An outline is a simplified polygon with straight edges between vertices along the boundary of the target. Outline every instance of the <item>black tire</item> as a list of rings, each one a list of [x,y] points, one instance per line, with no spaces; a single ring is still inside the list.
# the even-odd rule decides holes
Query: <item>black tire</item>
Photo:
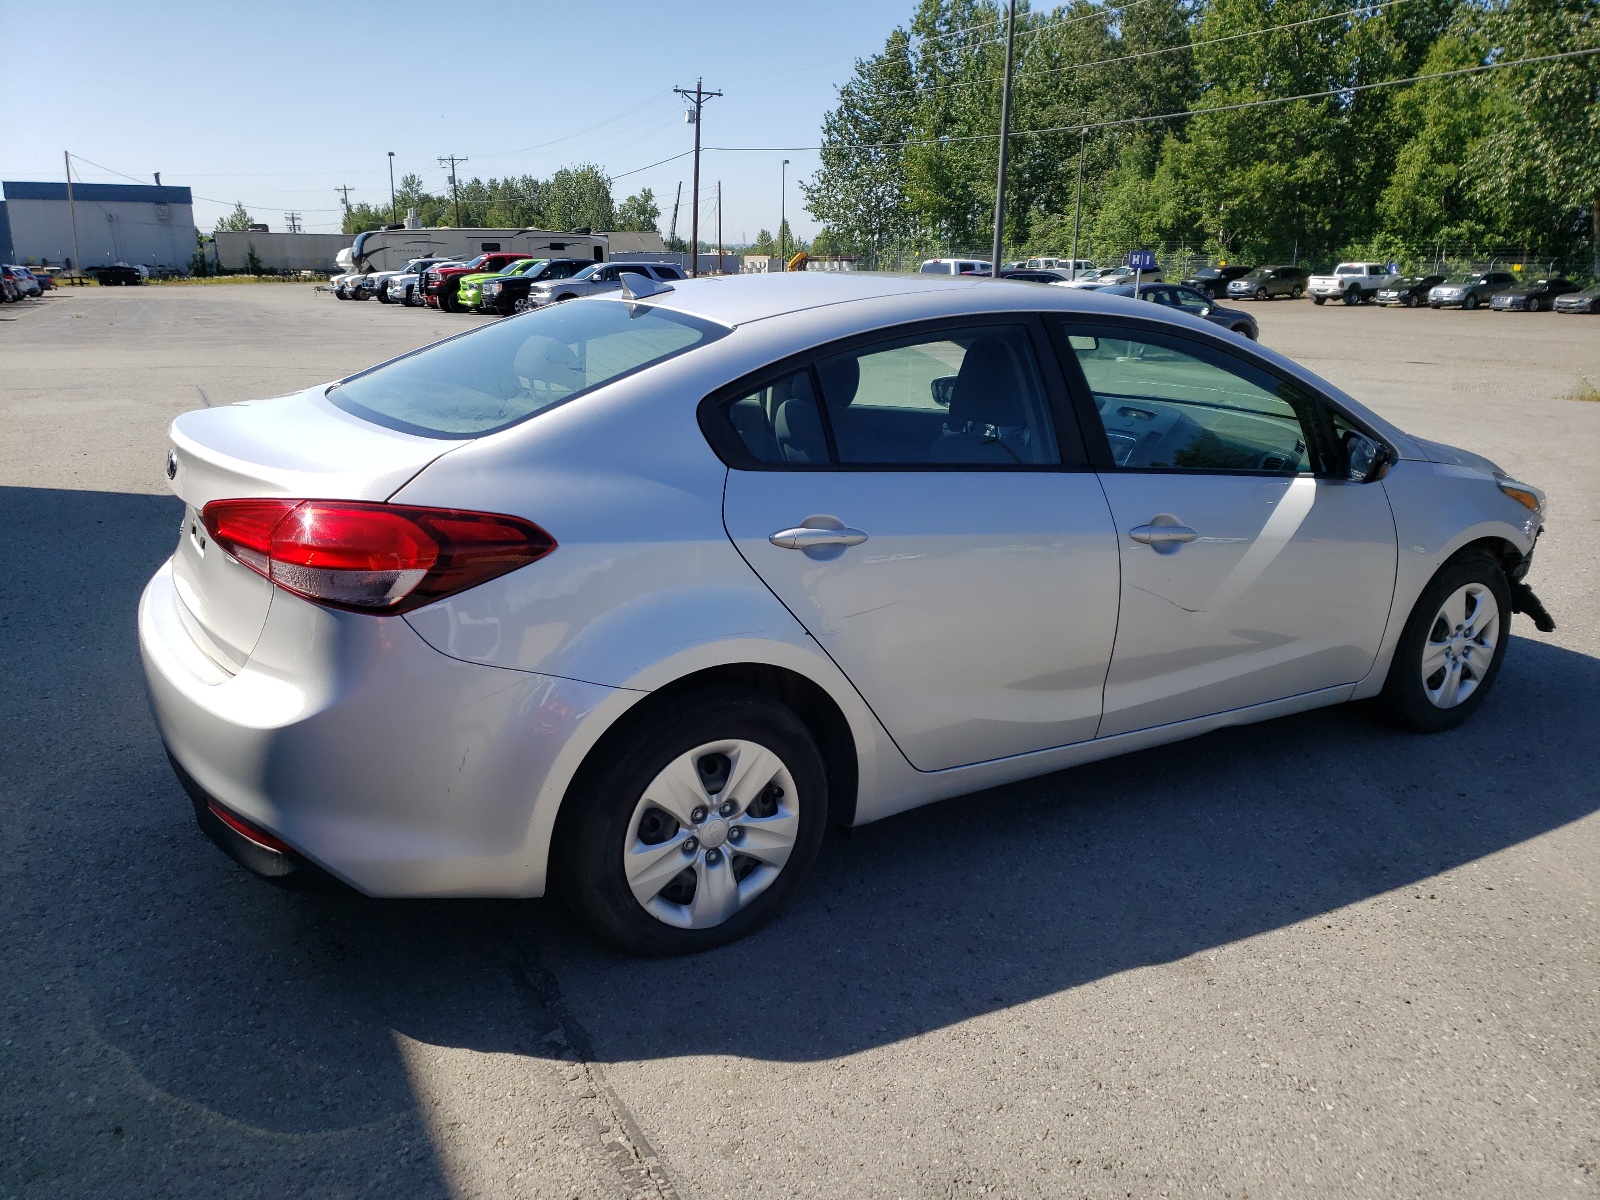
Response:
[[[1258,301],[1268,300],[1270,297],[1268,290],[1263,286],[1258,286],[1254,294],[1254,299]]]
[[[1291,289],[1290,296],[1291,299],[1297,300],[1301,298],[1303,294],[1303,288],[1297,285]]]
[[[1461,301],[1461,306],[1464,311],[1474,311],[1479,305],[1480,301],[1476,294],[1470,293]]]
[[[1403,303],[1405,307],[1414,308],[1418,306],[1419,301],[1416,295],[1408,293],[1404,298]]]
[[[1255,334],[1248,325],[1240,324],[1232,327],[1232,331],[1249,339],[1254,340]]]
[[[440,310],[453,313],[460,311],[460,305],[454,293],[441,290],[438,297]]]
[[[1343,303],[1347,306],[1359,306],[1363,301],[1363,294],[1361,289],[1352,286],[1347,288],[1343,294]]]
[[[626,952],[646,956],[669,956],[701,952],[741,938],[773,918],[812,865],[826,829],[828,800],[824,762],[809,731],[792,710],[754,689],[727,687],[689,694],[644,716],[579,775],[563,806],[552,851],[552,871],[558,892],[583,923],[599,937]],[[675,927],[652,915],[632,893],[624,871],[623,855],[635,809],[645,790],[673,760],[706,743],[734,739],[755,742],[777,755],[793,779],[798,795],[799,829],[792,852],[774,881],[721,924],[699,929]]]
[[[1316,306],[1320,306],[1324,305],[1326,301],[1326,297],[1320,296],[1312,296],[1313,302]]]
[[[391,302],[387,294],[387,284],[385,283],[376,288],[373,295],[383,304],[388,304]]]
[[[1401,633],[1383,690],[1377,700],[1378,711],[1390,724],[1419,733],[1438,733],[1460,726],[1488,696],[1501,668],[1508,645],[1512,612],[1510,588],[1499,562],[1483,551],[1468,549],[1446,563],[1422,591]],[[1428,699],[1420,672],[1423,650],[1443,602],[1456,590],[1471,583],[1482,583],[1492,592],[1499,609],[1499,628],[1493,655],[1476,688],[1465,700],[1451,708],[1439,708]]]

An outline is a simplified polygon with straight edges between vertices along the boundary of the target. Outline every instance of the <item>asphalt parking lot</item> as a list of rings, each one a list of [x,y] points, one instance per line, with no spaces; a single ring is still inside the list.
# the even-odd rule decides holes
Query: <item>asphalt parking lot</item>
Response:
[[[1531,580],[1559,624],[1545,636],[1521,616],[1496,693],[1467,727],[1432,739],[1396,734],[1350,709],[1304,714],[965,797],[834,837],[791,911],[751,940],[697,959],[639,963],[596,949],[552,902],[374,902],[346,892],[286,892],[247,876],[199,835],[146,708],[133,629],[137,593],[173,545],[180,510],[161,473],[167,421],[184,410],[284,392],[353,370],[484,319],[337,301],[298,285],[76,289],[0,310],[0,662],[0,1197],[297,1196],[338,1197],[1561,1197],[1600,1193],[1600,402],[1600,318],[1255,303],[1264,339],[1416,433],[1473,449],[1550,492],[1551,512]]]

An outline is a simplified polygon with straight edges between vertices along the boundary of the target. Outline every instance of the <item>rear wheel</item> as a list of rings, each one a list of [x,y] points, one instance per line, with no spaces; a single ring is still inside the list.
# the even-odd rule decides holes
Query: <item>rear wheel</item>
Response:
[[[1314,296],[1312,297],[1314,305],[1321,306],[1325,304],[1326,298],[1322,296]]]
[[[1441,732],[1462,724],[1483,701],[1495,681],[1504,658],[1511,608],[1510,589],[1499,563],[1482,551],[1468,551],[1447,563],[1422,592],[1402,632],[1378,704],[1391,722],[1417,732]]]
[[[1297,300],[1301,298],[1303,294],[1303,288],[1298,285],[1292,288],[1290,295],[1291,298]]]
[[[698,952],[738,939],[771,919],[809,868],[822,842],[828,803],[823,762],[809,731],[792,711],[758,691],[728,688],[688,696],[631,730],[625,744],[575,786],[564,807],[553,863],[561,894],[587,926],[610,943],[630,953],[657,956]]]

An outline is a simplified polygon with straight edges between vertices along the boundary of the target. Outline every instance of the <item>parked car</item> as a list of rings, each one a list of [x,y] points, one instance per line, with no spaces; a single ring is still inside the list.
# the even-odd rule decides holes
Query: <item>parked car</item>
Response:
[[[146,585],[137,614],[142,661],[161,738],[203,829],[241,863],[266,876],[325,870],[371,896],[540,896],[552,882],[595,933],[636,954],[698,952],[746,934],[774,916],[813,863],[828,824],[859,826],[924,803],[1224,727],[1369,697],[1400,726],[1429,733],[1459,727],[1486,701],[1509,650],[1512,612],[1552,627],[1526,582],[1545,497],[1475,453],[1412,437],[1303,368],[1162,306],[1056,288],[954,287],[920,277],[804,273],[681,282],[643,300],[598,296],[489,325],[293,396],[187,412],[173,423],[165,470],[186,511],[174,553]]]
[[[498,271],[511,263],[527,257],[526,253],[497,251],[482,253],[465,264],[452,266],[434,265],[421,274],[423,296],[428,306],[452,312],[459,311],[458,289],[461,278],[470,274]]]
[[[1021,269],[1003,270],[999,278],[1051,284],[1064,284],[1072,280],[1071,272],[1066,269],[1022,268]]]
[[[10,303],[19,301],[24,298],[16,286],[9,271],[0,265],[0,302]]]
[[[351,287],[353,298],[361,299],[371,296],[386,304],[396,302],[390,294],[389,283],[397,275],[414,275],[445,259],[424,257],[411,260],[397,270],[383,270],[373,271],[364,276],[359,276]]]
[[[992,263],[987,260],[978,260],[939,258],[922,261],[918,272],[925,274],[938,274],[959,275],[965,273],[980,273],[987,274],[991,271]]]
[[[1230,298],[1264,300],[1285,296],[1297,300],[1304,294],[1310,273],[1304,266],[1279,264],[1259,266],[1227,284],[1227,293]]]
[[[1309,278],[1306,288],[1315,304],[1320,306],[1330,299],[1337,299],[1349,306],[1357,306],[1374,300],[1379,291],[1392,285],[1399,277],[1398,272],[1391,272],[1387,265],[1362,262],[1339,263],[1331,275],[1314,275]]]
[[[1029,259],[1018,269],[1045,269],[1066,271],[1069,279],[1084,277],[1088,272],[1096,272],[1098,269],[1093,261],[1080,259],[1075,260],[1068,257],[1043,256]]]
[[[43,288],[38,280],[29,269],[18,264],[5,264],[3,268],[21,298],[37,298],[42,296]]]
[[[1259,339],[1259,326],[1254,316],[1241,310],[1225,308],[1200,291],[1187,287],[1167,284],[1141,285],[1137,289],[1137,299],[1182,311],[1228,329],[1253,341]],[[1136,287],[1130,284],[1105,287],[1099,291],[1100,295],[1134,297]]]
[[[343,300],[351,300],[350,286],[353,281],[363,277],[359,272],[345,272],[331,277],[329,281],[332,291],[336,298]]]
[[[1495,294],[1516,285],[1515,277],[1509,272],[1499,271],[1487,271],[1460,274],[1449,278],[1429,291],[1428,300],[1430,307],[1437,309],[1443,307],[1459,307],[1468,311],[1474,310]]]
[[[459,282],[457,296],[460,307],[467,310],[477,310],[481,304],[482,295],[481,288],[483,283],[487,281],[520,274],[527,269],[536,268],[546,260],[535,257],[526,257],[513,261],[497,272],[476,273],[463,276]]]
[[[614,262],[594,264],[579,271],[568,278],[550,280],[533,284],[519,307],[526,310],[581,297],[603,294],[620,289],[623,274],[630,273],[670,283],[687,278],[685,272],[675,265],[662,263]]]
[[[424,301],[421,290],[421,273],[434,266],[445,267],[463,265],[452,259],[422,260],[418,270],[394,275],[389,278],[386,284],[386,292],[389,303],[395,303],[407,306],[424,306]]]
[[[1431,289],[1444,281],[1444,275],[1423,275],[1403,276],[1378,292],[1374,301],[1381,306],[1394,306],[1415,307],[1426,301]]]
[[[1591,314],[1600,313],[1600,282],[1581,290],[1568,293],[1557,298],[1554,302],[1554,311],[1561,313],[1586,313]]]
[[[1555,299],[1563,295],[1579,291],[1578,285],[1565,278],[1551,276],[1533,280],[1494,294],[1491,300],[1491,309],[1495,311],[1528,311],[1535,312],[1553,309]]]
[[[1210,266],[1199,269],[1193,278],[1181,280],[1182,285],[1200,292],[1213,299],[1217,299],[1227,294],[1227,285],[1232,281],[1248,274],[1253,268],[1244,264],[1225,264],[1220,266]]]
[[[30,272],[39,284],[43,291],[56,290],[55,276],[60,268],[54,267],[29,267]]]
[[[542,260],[542,265],[524,270],[520,274],[489,280],[484,283],[482,304],[484,311],[494,311],[504,316],[525,309],[530,290],[538,284],[568,279],[595,263],[590,259],[573,258]]]
[[[1125,265],[1120,265],[1101,270],[1093,279],[1102,286],[1113,286],[1125,283],[1132,284],[1136,276],[1134,269]],[[1136,273],[1140,282],[1153,283],[1164,281],[1164,271],[1159,267]]]
[[[133,286],[142,285],[146,279],[146,274],[137,267],[123,263],[104,267],[90,268],[88,273],[94,276],[100,286]]]

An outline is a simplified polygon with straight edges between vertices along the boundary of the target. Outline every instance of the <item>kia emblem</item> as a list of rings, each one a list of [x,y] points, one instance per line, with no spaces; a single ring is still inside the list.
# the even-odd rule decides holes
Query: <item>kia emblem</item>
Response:
[[[176,455],[175,450],[169,448],[166,457],[166,464],[165,469],[166,475],[169,480],[175,479],[178,467],[178,461]]]

